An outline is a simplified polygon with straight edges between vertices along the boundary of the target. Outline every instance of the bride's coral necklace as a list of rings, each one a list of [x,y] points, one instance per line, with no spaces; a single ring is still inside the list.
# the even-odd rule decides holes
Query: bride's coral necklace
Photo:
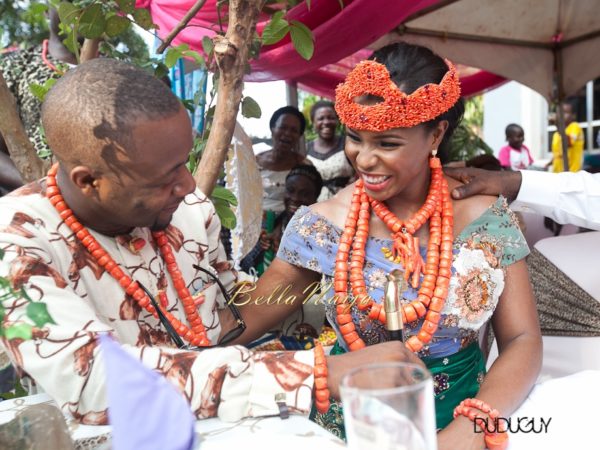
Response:
[[[46,196],[69,228],[73,231],[76,237],[97,261],[123,288],[142,308],[157,317],[157,313],[148,296],[135,280],[128,276],[124,272],[109,254],[77,219],[65,201],[56,182],[58,164],[56,164],[48,171]],[[161,308],[162,312],[173,327],[182,338],[194,346],[207,346],[211,344],[207,336],[205,328],[196,308],[203,302],[203,296],[194,299],[187,288],[166,235],[164,231],[152,232],[153,237],[159,248],[178,295],[183,305],[186,316],[191,328],[182,323],[167,310],[165,304]]]
[[[406,346],[415,353],[431,340],[437,328],[448,291],[451,273],[453,236],[453,211],[447,183],[443,175],[440,160],[435,156],[430,158],[431,178],[430,189],[425,203],[413,217],[405,221],[400,220],[381,202],[370,199],[364,191],[363,181],[359,179],[356,183],[349,212],[340,241],[335,263],[334,282],[335,297],[337,301],[337,322],[345,342],[351,351],[365,347],[365,342],[359,337],[352,319],[348,294],[348,281],[357,307],[361,310],[369,310],[368,318],[385,323],[385,310],[368,295],[363,270],[366,253],[365,248],[369,233],[370,208],[383,221],[392,233],[393,249],[382,248],[383,254],[394,262],[402,264],[406,280],[410,278],[413,288],[418,288],[420,276],[424,275],[417,298],[401,308],[404,322],[412,322],[425,317],[419,333],[408,338]],[[425,262],[420,255],[418,238],[412,236],[428,219],[430,223],[429,243]]]

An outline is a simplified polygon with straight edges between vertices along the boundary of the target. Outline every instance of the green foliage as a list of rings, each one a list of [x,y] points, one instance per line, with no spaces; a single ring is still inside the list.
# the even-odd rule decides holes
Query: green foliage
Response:
[[[146,30],[154,28],[158,28],[152,21],[151,15],[147,9],[135,9],[132,14],[135,21],[139,26]]]
[[[290,31],[292,42],[296,50],[304,59],[309,60],[312,58],[314,51],[314,38],[310,29],[300,22],[293,20],[290,24]]]
[[[481,129],[483,125],[484,110],[483,105],[483,96],[476,96],[470,98],[465,101],[465,111],[463,119],[463,123],[465,123],[470,126],[476,129]]]
[[[480,134],[483,124],[483,100],[482,96],[470,97],[465,102],[465,112],[461,123],[454,133],[449,145],[449,161],[465,161],[482,154],[493,154],[493,150],[481,139]]]
[[[48,323],[54,323],[47,310],[46,304],[39,302],[33,302],[24,289],[18,291],[14,290],[9,280],[4,276],[0,276],[0,336],[4,336],[7,340],[16,339],[21,339],[26,340],[31,339],[34,324],[37,328],[41,328]],[[17,300],[21,300],[28,303],[26,310],[26,316],[32,324],[20,319],[16,322],[6,323],[6,315],[5,302],[13,302]],[[4,251],[0,252],[0,260],[4,259]]]
[[[289,31],[289,25],[288,21],[284,19],[284,11],[279,11],[272,15],[270,22],[265,26],[262,35],[262,40],[263,44],[267,45],[271,45],[277,43],[285,37]]]
[[[125,31],[130,27],[131,23],[127,18],[118,15],[114,15],[109,17],[106,21],[106,28],[105,26],[106,34],[110,37],[115,37],[119,35]]]
[[[135,0],[115,0],[121,10],[126,14],[130,14],[134,13],[135,9]]]
[[[47,10],[48,6],[42,2],[33,2],[29,3],[5,0],[0,3],[0,47],[6,46],[17,45],[24,47],[30,47],[40,44],[48,35],[48,25],[45,13]]]
[[[142,8],[135,9],[135,0],[98,1],[94,0],[74,0],[73,2],[50,0],[51,4],[57,8],[60,20],[61,34],[64,38],[63,42],[68,49],[78,57],[80,49],[79,36],[90,39],[111,38],[118,38],[125,35],[131,28],[131,24],[135,23],[146,30],[158,27],[152,21],[149,11]]]
[[[107,21],[103,12],[101,4],[95,3],[84,9],[79,18],[79,25],[78,29],[80,34],[85,38],[92,39],[100,38],[103,34],[106,28]]]
[[[262,41],[263,45],[271,45],[280,41],[289,33],[294,47],[299,54],[306,60],[310,60],[314,52],[314,37],[310,29],[300,22],[294,20],[289,23],[284,17],[285,11],[277,11],[272,15],[271,19],[263,30]]]
[[[5,400],[7,400],[22,397],[29,395],[29,394],[23,387],[20,382],[20,379],[16,378],[13,389],[11,392],[1,393],[0,395],[0,399]]]
[[[237,222],[236,217],[234,213],[230,207],[229,203],[221,199],[210,197],[215,207],[216,212],[221,222],[222,226],[228,229],[234,229]]]
[[[465,123],[461,123],[456,129],[450,141],[449,156],[449,161],[466,161],[476,156],[483,154],[493,154],[493,150],[483,141],[469,125]]]
[[[165,65],[169,68],[174,67],[178,60],[183,57],[187,57],[193,59],[201,68],[205,68],[206,64],[205,63],[204,57],[197,52],[190,49],[189,45],[184,43],[179,45],[175,47],[171,47],[167,50],[164,61]]]
[[[247,96],[243,98],[241,105],[241,110],[243,117],[250,118],[260,118],[262,114],[261,109],[259,105],[253,98]]]
[[[212,196],[213,199],[219,199],[233,206],[237,206],[238,204],[237,200],[233,193],[227,189],[221,186],[216,186],[213,191]]]
[[[56,83],[57,79],[55,78],[50,78],[41,85],[37,83],[30,83],[29,88],[36,98],[42,103],[46,95],[52,86]]]
[[[203,36],[202,41],[202,46],[205,53],[208,56],[212,54],[214,47],[213,41],[207,36]]]

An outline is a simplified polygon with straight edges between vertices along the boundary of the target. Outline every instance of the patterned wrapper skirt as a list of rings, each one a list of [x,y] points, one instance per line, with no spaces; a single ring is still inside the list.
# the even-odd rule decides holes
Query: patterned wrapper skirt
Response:
[[[434,387],[436,418],[436,424],[439,430],[445,427],[452,421],[453,410],[464,399],[476,396],[485,373],[485,361],[478,343],[474,343],[452,355],[438,358],[422,358],[432,375]],[[341,439],[346,439],[344,427],[343,412],[341,402],[331,399],[331,406],[325,414],[317,413],[314,404],[309,418]],[[331,351],[331,355],[342,354],[346,351],[336,343]]]

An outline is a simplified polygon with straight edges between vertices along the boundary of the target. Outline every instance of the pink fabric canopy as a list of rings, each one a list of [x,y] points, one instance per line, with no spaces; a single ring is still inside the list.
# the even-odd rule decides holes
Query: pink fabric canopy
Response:
[[[370,53],[366,48],[409,16],[422,9],[437,4],[440,0],[345,0],[343,9],[337,0],[312,0],[309,10],[305,1],[290,10],[285,17],[288,21],[297,20],[312,29],[315,40],[315,53],[310,61],[304,60],[293,48],[289,35],[277,44],[263,47],[260,58],[252,63],[252,72],[245,81],[265,81],[280,80],[295,81],[305,90],[331,98],[335,87],[355,64]],[[218,18],[215,0],[207,0],[205,5],[173,42],[173,46],[186,42],[194,50],[202,51],[201,41],[203,36],[213,37],[218,28]],[[191,0],[136,0],[136,6],[148,8],[155,23],[160,27],[158,34],[164,38],[175,26],[195,2]],[[484,72],[460,79],[463,83],[463,94],[469,95],[503,82],[503,78]],[[259,35],[268,22],[268,16],[261,16],[257,28]]]

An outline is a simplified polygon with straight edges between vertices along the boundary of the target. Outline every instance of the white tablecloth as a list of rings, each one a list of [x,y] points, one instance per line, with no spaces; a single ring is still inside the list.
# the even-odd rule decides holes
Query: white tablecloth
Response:
[[[516,433],[510,435],[510,441],[509,450],[599,450],[600,446],[597,435],[600,401],[600,371],[590,370],[577,373],[566,377],[549,380],[535,386],[525,402],[512,416],[512,420],[524,417],[535,418],[538,425],[542,416],[546,421],[551,418],[547,433],[534,434]]]
[[[520,418],[534,419],[536,428],[539,428],[540,421],[543,417],[546,423],[550,420],[546,433],[511,433],[509,450],[571,450],[598,450],[600,446],[597,437],[598,408],[600,404],[600,371],[589,370],[561,378],[549,380],[535,386],[525,402],[512,416],[513,423]],[[342,442],[303,416],[293,416],[286,420],[275,418],[247,419],[234,423],[226,423],[214,418],[197,422],[196,430],[199,437],[201,450],[226,449],[297,450],[338,450],[344,447]],[[10,420],[18,409],[27,404],[51,402],[48,396],[42,394],[25,398],[0,402],[0,423]],[[71,423],[70,428],[74,439],[81,442],[91,437],[105,434],[110,431],[110,427],[95,427],[78,425]]]

